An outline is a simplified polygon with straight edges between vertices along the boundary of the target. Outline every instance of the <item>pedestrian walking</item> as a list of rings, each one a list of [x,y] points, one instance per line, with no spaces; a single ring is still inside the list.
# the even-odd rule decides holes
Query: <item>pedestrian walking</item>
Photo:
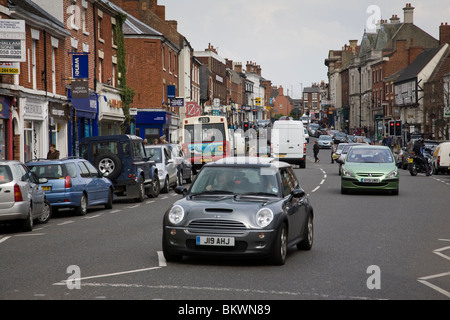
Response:
[[[334,160],[333,155],[334,155],[336,151],[336,147],[334,143],[332,141],[331,143],[331,164],[334,164]]]
[[[315,161],[315,163],[320,162],[320,158],[319,160],[318,155],[320,150],[317,139],[314,143],[313,149]]]

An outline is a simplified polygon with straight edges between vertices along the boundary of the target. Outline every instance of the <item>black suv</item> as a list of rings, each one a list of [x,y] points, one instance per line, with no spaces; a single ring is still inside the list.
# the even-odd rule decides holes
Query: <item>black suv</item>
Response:
[[[80,143],[80,155],[85,159],[91,162],[104,176],[108,178],[113,182],[116,195],[136,199],[134,200],[141,203],[144,199],[145,195],[152,197],[158,197],[160,190],[160,184],[156,164],[154,161],[150,161],[146,154],[142,138],[132,135],[114,135],[112,136],[103,136],[83,138]]]

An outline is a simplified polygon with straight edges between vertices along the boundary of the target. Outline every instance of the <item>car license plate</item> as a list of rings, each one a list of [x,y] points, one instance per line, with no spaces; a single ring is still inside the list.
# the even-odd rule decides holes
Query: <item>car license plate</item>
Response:
[[[361,182],[364,183],[379,183],[379,179],[366,179],[368,178],[364,179],[365,178],[361,179]]]
[[[51,191],[52,187],[50,186],[42,186],[42,190],[45,191]]]
[[[196,244],[200,246],[216,246],[231,247],[235,246],[235,239],[231,237],[224,237],[204,236],[197,236],[196,240]]]
[[[408,161],[408,163],[412,164],[413,162],[413,158],[409,158]]]

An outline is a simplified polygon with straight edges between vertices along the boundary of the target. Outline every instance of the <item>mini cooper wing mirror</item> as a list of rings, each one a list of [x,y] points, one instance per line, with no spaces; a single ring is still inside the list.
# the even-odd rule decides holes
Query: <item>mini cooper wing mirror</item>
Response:
[[[294,189],[292,192],[292,197],[295,198],[303,198],[306,194],[304,190],[300,188],[298,189]]]
[[[179,186],[174,189],[175,193],[182,195],[183,195],[184,198],[188,193],[188,189],[186,187],[182,186]]]

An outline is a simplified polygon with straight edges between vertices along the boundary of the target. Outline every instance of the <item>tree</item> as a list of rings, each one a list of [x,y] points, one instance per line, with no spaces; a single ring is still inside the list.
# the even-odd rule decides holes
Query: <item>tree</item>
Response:
[[[123,106],[123,111],[125,116],[125,120],[121,127],[122,133],[126,133],[127,129],[130,125],[130,116],[129,112],[131,104],[135,95],[135,91],[127,85],[126,78],[127,69],[126,68],[126,51],[124,39],[123,29],[123,25],[127,19],[127,15],[120,12],[116,18],[117,23],[116,24],[115,29],[117,48],[117,65],[119,77],[118,78],[118,83],[122,102]]]

